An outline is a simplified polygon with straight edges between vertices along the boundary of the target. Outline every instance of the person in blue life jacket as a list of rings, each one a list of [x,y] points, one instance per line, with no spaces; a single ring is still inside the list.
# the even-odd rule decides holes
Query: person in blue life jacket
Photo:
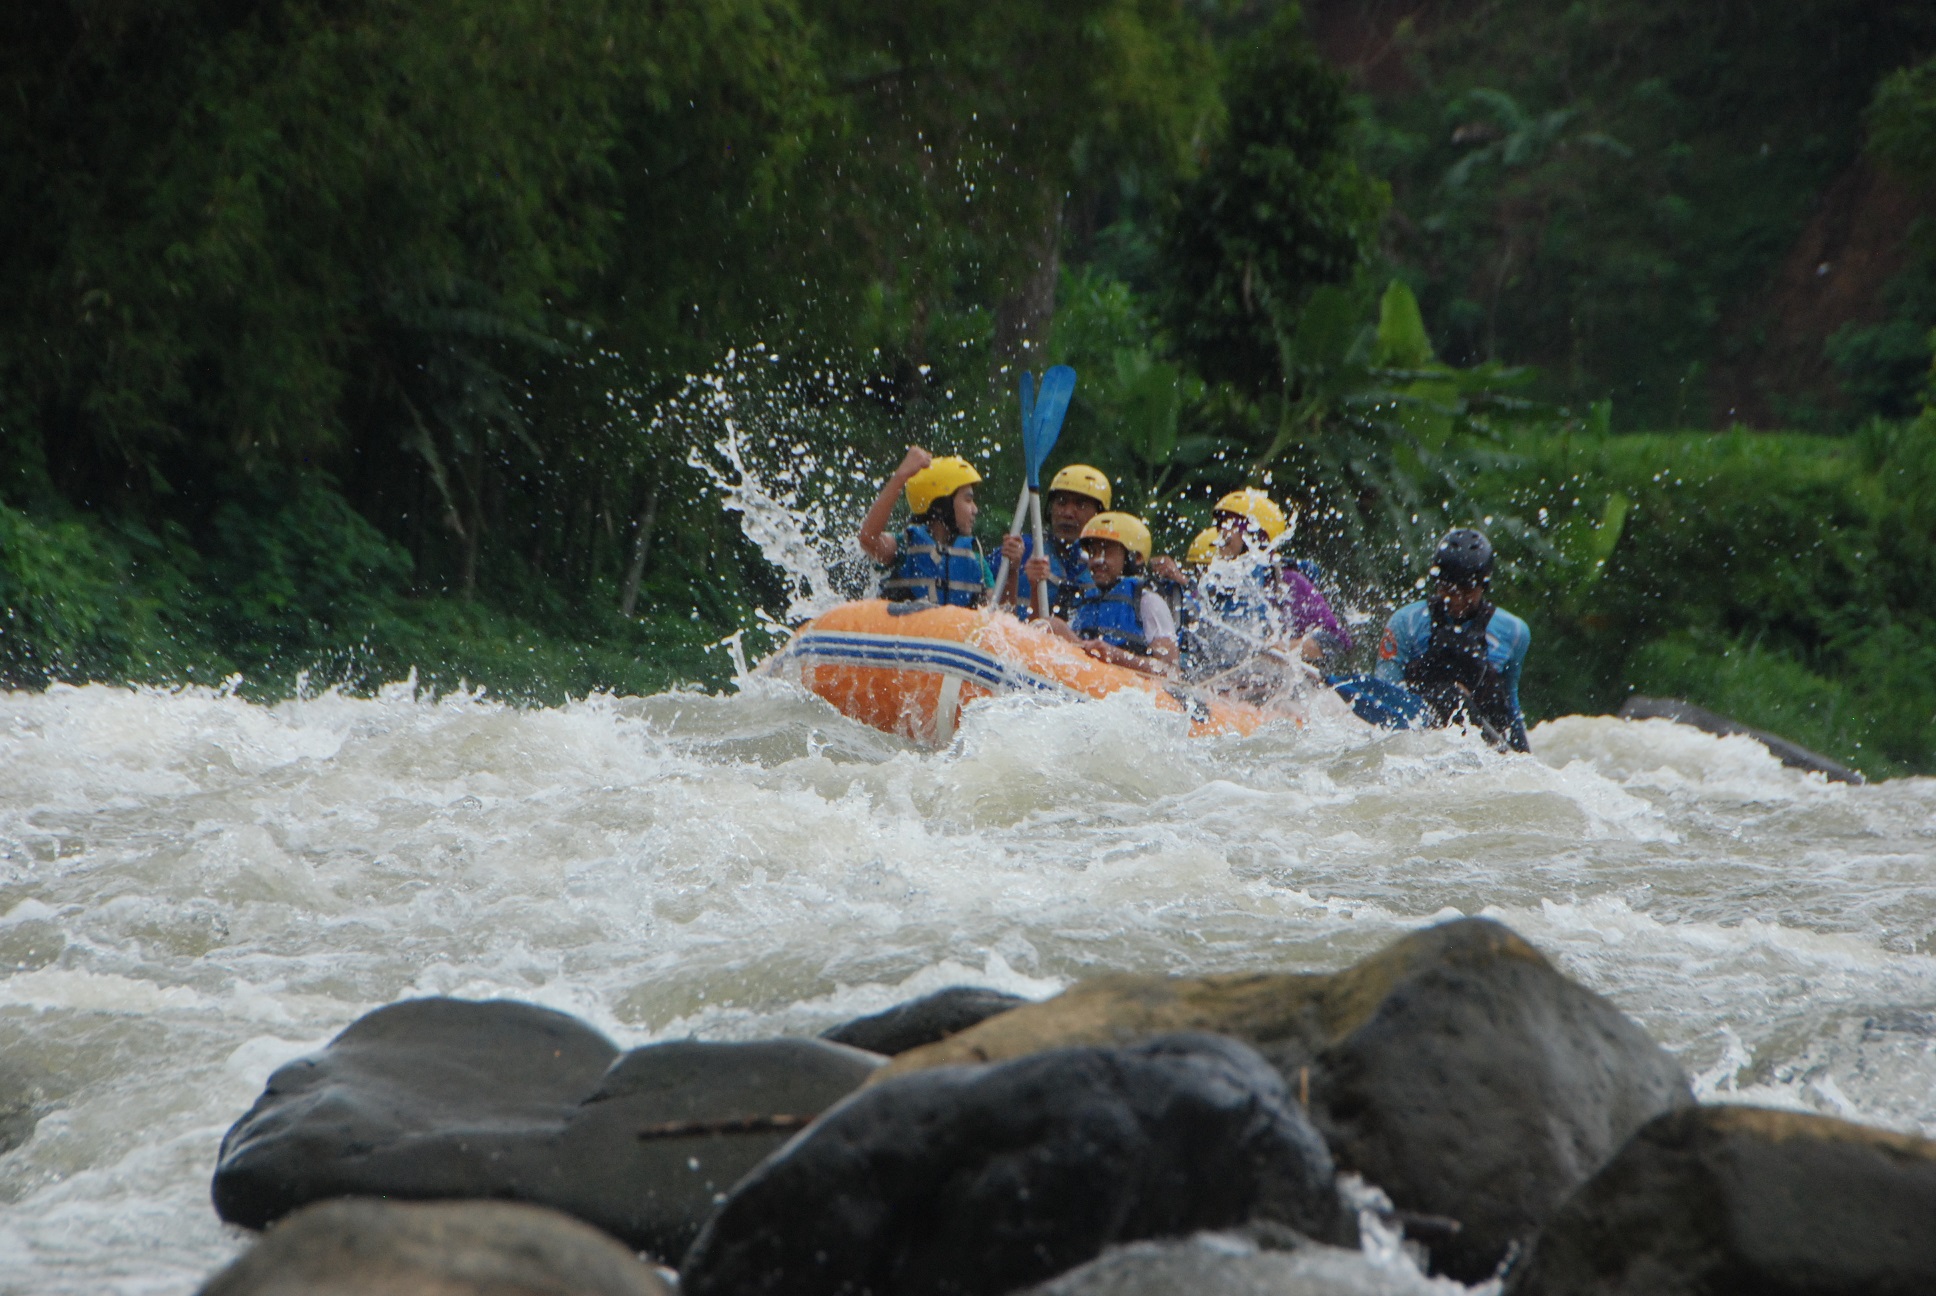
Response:
[[[1169,675],[1178,663],[1177,631],[1169,607],[1140,574],[1151,553],[1150,531],[1140,519],[1123,512],[1102,512],[1088,520],[1079,537],[1094,584],[1077,596],[1069,619],[1053,618],[1050,624],[1054,633],[1080,642],[1087,653],[1106,663],[1155,675]]]
[[[894,602],[923,602],[941,606],[976,607],[985,603],[994,580],[973,531],[978,511],[973,488],[982,475],[960,456],[935,457],[922,447],[913,446],[890,477],[861,524],[858,539],[863,552],[891,569],[883,582],[882,596]],[[898,538],[886,530],[895,502],[904,491],[912,518]],[[1002,551],[1013,560],[1020,559],[1019,537],[1008,537]]]
[[[1049,528],[1047,577],[1051,613],[1066,619],[1072,611],[1077,597],[1094,587],[1081,546],[1082,528],[1096,515],[1109,509],[1114,495],[1108,476],[1086,464],[1070,464],[1059,470],[1051,480],[1046,499]],[[1035,617],[1034,579],[1037,568],[1032,535],[1021,536],[1022,559],[1012,563],[1011,585],[1001,593],[1001,603],[1014,606],[1017,615],[1026,621]]]
[[[1428,573],[1432,582],[1428,596],[1398,609],[1390,618],[1378,649],[1377,680],[1402,685],[1424,704],[1418,719],[1430,727],[1469,722],[1482,730],[1495,746],[1519,752],[1530,751],[1517,688],[1532,636],[1525,621],[1489,602],[1495,554],[1487,537],[1476,529],[1460,528],[1448,532],[1439,543]],[[1355,697],[1354,708],[1365,714]]]

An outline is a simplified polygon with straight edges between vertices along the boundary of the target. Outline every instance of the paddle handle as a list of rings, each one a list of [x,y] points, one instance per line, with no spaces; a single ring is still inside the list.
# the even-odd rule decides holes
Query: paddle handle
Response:
[[[1021,534],[1030,501],[1034,496],[1025,481],[1018,501],[1012,523],[1006,535],[1017,536]],[[999,564],[992,597],[993,602],[999,603],[1003,591],[1006,585],[1011,564],[1005,553]]]
[[[1032,489],[1028,493],[1028,505],[1033,533],[1034,553],[1046,554],[1043,518],[1039,494]],[[1038,616],[1046,625],[1049,615],[1049,600],[1047,582],[1037,582],[1033,590],[1036,601]]]

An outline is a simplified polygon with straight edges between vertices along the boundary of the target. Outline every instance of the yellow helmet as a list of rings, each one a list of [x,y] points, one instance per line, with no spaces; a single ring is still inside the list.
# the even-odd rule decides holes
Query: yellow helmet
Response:
[[[1107,510],[1111,507],[1113,496],[1111,484],[1106,475],[1091,466],[1080,464],[1070,464],[1056,473],[1050,484],[1050,492],[1065,491],[1096,500],[1102,509]]]
[[[1130,514],[1118,512],[1104,512],[1096,515],[1082,528],[1081,539],[1097,538],[1116,541],[1141,561],[1148,561],[1152,548],[1150,531],[1141,520]]]
[[[926,514],[937,500],[952,495],[961,488],[981,481],[982,477],[972,465],[959,456],[935,457],[930,464],[906,480],[905,491],[911,512],[916,518]]]
[[[1239,515],[1248,519],[1264,532],[1267,539],[1273,542],[1288,528],[1289,522],[1285,512],[1262,491],[1254,488],[1245,488],[1227,494],[1216,503],[1213,512]]]
[[[1191,565],[1206,565],[1214,560],[1221,546],[1222,537],[1219,529],[1213,526],[1204,529],[1193,539],[1186,553],[1185,562]]]

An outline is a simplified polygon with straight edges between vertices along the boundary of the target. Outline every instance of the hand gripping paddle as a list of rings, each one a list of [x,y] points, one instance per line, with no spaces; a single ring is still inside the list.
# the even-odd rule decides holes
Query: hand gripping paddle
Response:
[[[1057,365],[1045,372],[1038,395],[1032,375],[1025,371],[1019,379],[1026,477],[1008,536],[1021,534],[1025,516],[1033,520],[1034,554],[1046,553],[1039,496],[1041,470],[1057,441],[1075,387],[1076,373],[1070,366]],[[1047,586],[1044,582],[1035,589],[1038,615],[1045,619],[1048,614]],[[1010,565],[1005,556],[996,575],[996,591],[1005,588]]]

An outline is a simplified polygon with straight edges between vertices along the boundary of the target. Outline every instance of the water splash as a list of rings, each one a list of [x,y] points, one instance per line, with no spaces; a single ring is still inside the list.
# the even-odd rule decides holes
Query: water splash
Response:
[[[832,363],[790,364],[760,344],[744,352],[730,351],[714,371],[690,377],[681,393],[661,403],[651,418],[654,429],[674,428],[692,446],[686,462],[712,482],[725,509],[738,515],[740,526],[784,584],[786,605],[777,612],[761,609],[761,628],[777,634],[862,593],[874,581],[873,567],[856,543],[859,522],[878,485],[878,467],[869,463],[856,442],[873,439],[867,410],[856,405],[853,381]]]

